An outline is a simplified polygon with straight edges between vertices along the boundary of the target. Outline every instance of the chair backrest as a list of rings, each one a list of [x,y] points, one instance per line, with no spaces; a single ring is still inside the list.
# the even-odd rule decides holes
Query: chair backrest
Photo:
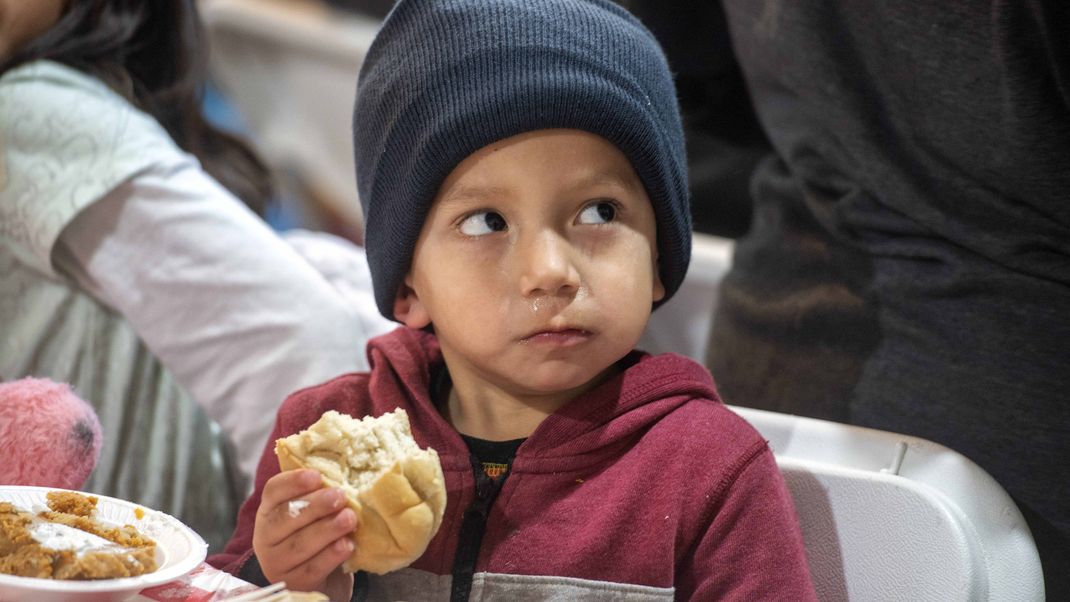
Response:
[[[721,280],[730,267],[734,248],[734,240],[698,233],[694,233],[692,241],[692,252],[690,265],[683,283],[674,296],[653,314],[638,347],[652,353],[674,352],[685,355],[699,362],[704,363],[717,295]]]
[[[1014,502],[994,479],[975,464],[957,452],[924,439],[796,416],[732,407],[768,439],[796,503],[814,582],[821,600],[1043,601],[1044,591],[1040,561],[1030,532]]]

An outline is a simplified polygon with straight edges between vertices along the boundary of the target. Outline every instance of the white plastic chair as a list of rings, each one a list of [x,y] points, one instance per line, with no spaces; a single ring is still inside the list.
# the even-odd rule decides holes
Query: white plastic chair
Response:
[[[637,347],[652,353],[674,352],[685,355],[701,363],[705,363],[705,358],[718,287],[721,280],[730,267],[734,244],[731,239],[697,233],[693,235],[691,262],[683,284],[671,299],[653,313],[644,336]]]
[[[964,601],[1041,601],[1045,598],[1041,567],[1033,539],[1021,513],[1001,486],[977,465],[955,451],[923,439],[832,422],[744,408],[733,408],[769,440],[795,501],[807,549],[811,572],[821,601],[845,600]]]
[[[820,599],[829,602],[846,600],[1027,601],[1044,600],[1043,581],[1035,545],[1022,516],[1005,491],[985,471],[957,452],[923,439],[825,421],[743,408],[733,408],[768,438],[796,502],[812,574]],[[674,351],[704,362],[717,288],[731,263],[732,241],[699,234],[694,237],[692,263],[684,284],[673,299],[655,313],[640,346],[653,352]]]

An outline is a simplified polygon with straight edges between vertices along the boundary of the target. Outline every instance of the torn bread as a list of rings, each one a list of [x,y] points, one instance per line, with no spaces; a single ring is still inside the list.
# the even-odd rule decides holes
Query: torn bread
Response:
[[[281,469],[310,468],[320,472],[325,486],[343,489],[348,504],[358,516],[358,525],[353,534],[356,549],[342,567],[347,572],[365,571],[382,574],[407,566],[420,557],[440,526],[446,502],[444,478],[437,453],[431,447],[422,451],[413,439],[407,414],[400,408],[377,418],[367,417],[359,420],[332,410],[325,412],[319,420],[304,431],[276,441],[275,450]]]

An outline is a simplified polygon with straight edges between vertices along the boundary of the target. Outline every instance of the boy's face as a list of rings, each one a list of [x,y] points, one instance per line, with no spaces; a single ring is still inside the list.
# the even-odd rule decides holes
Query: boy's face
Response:
[[[432,323],[455,384],[470,383],[517,397],[580,393],[636,345],[648,321],[653,302],[665,295],[657,270],[655,214],[644,189],[625,155],[600,136],[576,130],[541,130],[515,136],[483,148],[460,163],[446,179],[435,198],[416,245],[413,263],[395,304],[395,316],[415,329]]]

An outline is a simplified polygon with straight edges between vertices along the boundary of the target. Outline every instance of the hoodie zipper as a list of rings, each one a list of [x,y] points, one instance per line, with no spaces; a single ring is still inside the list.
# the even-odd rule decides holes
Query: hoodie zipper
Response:
[[[452,571],[451,602],[468,602],[476,565],[479,555],[490,511],[511,469],[512,460],[500,478],[494,480],[486,474],[480,460],[470,453],[470,460],[475,480],[475,497],[464,513]]]

